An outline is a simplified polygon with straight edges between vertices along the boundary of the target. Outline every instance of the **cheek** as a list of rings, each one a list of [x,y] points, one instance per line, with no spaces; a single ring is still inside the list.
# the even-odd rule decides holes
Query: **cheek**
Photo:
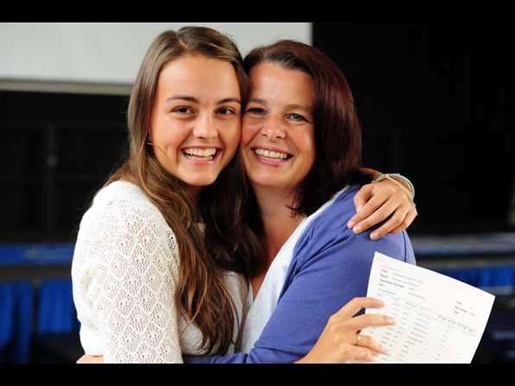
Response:
[[[305,133],[297,138],[297,143],[304,153],[306,158],[309,162],[309,168],[311,168],[314,162],[316,155],[316,151],[314,135],[311,133]]]
[[[161,116],[159,116],[151,121],[151,126],[149,130],[149,134],[151,139],[153,143],[158,144],[163,147],[166,146],[173,146],[178,143],[182,142],[188,135],[187,131],[182,126],[175,123]]]
[[[254,138],[256,134],[259,130],[260,124],[249,119],[243,119],[242,127],[241,144],[243,147],[247,144]]]

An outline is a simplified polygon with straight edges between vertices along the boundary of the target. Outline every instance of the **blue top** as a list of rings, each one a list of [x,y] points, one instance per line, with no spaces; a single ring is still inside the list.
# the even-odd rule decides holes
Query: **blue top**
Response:
[[[371,230],[357,235],[346,226],[347,222],[355,212],[353,199],[359,187],[353,186],[341,194],[334,203],[309,225],[295,246],[294,256],[287,273],[286,280],[275,309],[253,349],[248,353],[241,353],[191,358],[191,362],[202,363],[290,363],[300,359],[312,348],[326,325],[328,318],[354,297],[366,295],[369,276],[374,255],[376,251],[409,263],[416,263],[413,248],[406,232],[387,235],[376,241],[369,239]]]

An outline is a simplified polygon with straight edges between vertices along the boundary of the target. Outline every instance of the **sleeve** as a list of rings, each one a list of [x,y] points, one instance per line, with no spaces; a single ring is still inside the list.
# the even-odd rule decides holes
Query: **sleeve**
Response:
[[[283,289],[282,294],[276,308],[253,349],[247,354],[241,353],[230,356],[215,356],[194,360],[199,362],[222,363],[287,363],[296,361],[308,353],[322,332],[330,316],[354,297],[366,295],[370,270],[375,250],[404,261],[411,254],[406,249],[406,232],[386,236],[379,240],[373,241],[369,239],[369,233],[354,235],[342,221],[341,226],[315,227],[297,250],[294,262],[290,268],[291,274]]]
[[[89,305],[90,315],[101,338],[105,363],[181,363],[182,359],[178,328],[179,315],[175,299],[178,252],[174,235],[159,214],[146,208],[128,207],[118,203],[112,203],[91,214],[89,224],[81,224],[74,259],[76,265],[89,264],[90,269],[85,270],[75,269],[74,286],[83,286],[76,293],[83,298],[76,299],[76,303],[85,303]],[[90,277],[86,278],[87,271]]]

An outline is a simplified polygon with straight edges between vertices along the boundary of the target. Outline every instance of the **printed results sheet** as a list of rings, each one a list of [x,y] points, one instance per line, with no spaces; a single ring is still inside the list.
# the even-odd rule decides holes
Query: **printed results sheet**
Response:
[[[376,357],[375,363],[471,363],[485,329],[495,298],[492,294],[436,272],[391,258],[376,251],[372,266],[367,295],[382,300],[386,305],[378,309],[367,309],[365,313],[381,313],[395,318],[395,325],[386,327],[372,327],[364,329],[361,333],[374,337],[387,351],[386,355],[381,354]]]

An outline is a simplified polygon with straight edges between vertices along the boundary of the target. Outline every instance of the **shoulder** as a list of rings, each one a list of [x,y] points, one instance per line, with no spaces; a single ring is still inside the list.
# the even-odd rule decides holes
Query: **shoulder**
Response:
[[[154,224],[165,229],[168,227],[164,218],[158,209],[149,199],[138,186],[128,182],[120,181],[116,181],[100,189],[94,197],[92,205],[85,214],[81,222],[87,222],[99,225],[103,223],[115,223],[124,228],[129,227],[133,228],[136,225]]]
[[[354,198],[360,187],[356,185],[351,185],[341,190],[334,195],[332,199],[327,202],[314,214],[316,217],[313,222],[313,226],[320,228],[326,228],[330,229],[335,228],[347,227],[347,221],[354,215],[356,211],[355,209]]]
[[[347,222],[355,212],[354,197],[361,186],[353,185],[339,192],[333,200],[325,204],[321,211],[306,229],[296,246],[297,251],[300,255],[304,251],[304,258],[312,257],[326,251],[325,256],[337,256],[339,263],[346,264],[356,259],[361,263],[372,260],[375,250],[404,261],[411,261],[413,252],[406,231],[387,235],[378,240],[370,240],[370,230],[357,235],[347,227]]]
[[[114,250],[120,250],[127,254],[129,250],[145,250],[147,254],[156,249],[167,251],[166,255],[175,256],[178,249],[175,240],[175,235],[156,206],[152,203],[139,187],[130,183],[118,181],[110,184],[100,190],[95,196],[92,205],[84,215],[81,221],[76,243],[76,255],[90,255],[99,250],[107,251]]]
[[[355,212],[355,208],[353,199],[359,187],[352,185],[336,193],[334,197],[319,208],[315,213],[308,217],[309,224],[300,239],[298,246],[303,242],[306,243],[323,245],[335,239],[342,240],[350,237],[354,234],[347,226],[347,222]]]
[[[98,209],[99,208],[105,209],[114,208],[118,209],[125,208],[149,214],[158,214],[159,210],[153,204],[140,187],[132,183],[123,181],[115,181],[99,190],[93,200],[92,208]]]

